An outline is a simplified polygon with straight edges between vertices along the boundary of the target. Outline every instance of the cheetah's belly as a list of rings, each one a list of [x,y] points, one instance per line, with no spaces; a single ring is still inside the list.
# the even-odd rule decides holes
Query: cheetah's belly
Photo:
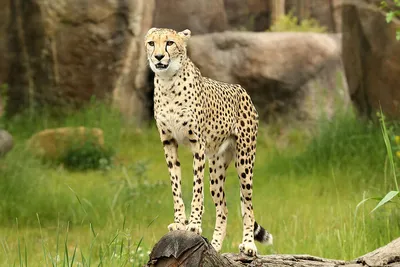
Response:
[[[235,141],[234,137],[235,133],[234,120],[232,119],[227,119],[228,123],[226,124],[222,123],[218,123],[218,128],[216,129],[212,122],[207,122],[205,129],[202,134],[205,140],[206,144],[206,152],[207,156],[212,155],[217,155],[221,154],[225,151],[235,146]]]

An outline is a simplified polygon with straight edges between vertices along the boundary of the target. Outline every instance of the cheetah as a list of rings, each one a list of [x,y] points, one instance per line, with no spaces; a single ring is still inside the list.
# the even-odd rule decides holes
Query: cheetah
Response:
[[[171,182],[174,206],[174,222],[168,226],[169,231],[178,230],[189,230],[201,235],[202,231],[201,222],[204,209],[203,201],[204,197],[203,186],[205,163],[207,157],[209,165],[211,195],[216,208],[216,221],[211,245],[219,252],[226,234],[227,218],[228,211],[225,199],[224,184],[226,177],[226,171],[230,163],[234,159],[241,187],[240,191],[241,209],[243,224],[243,238],[239,248],[240,252],[250,256],[255,256],[258,252],[253,240],[272,245],[273,236],[255,221],[253,212],[252,197],[252,187],[253,171],[256,149],[256,139],[258,127],[258,114],[249,96],[241,86],[220,82],[202,76],[199,70],[187,55],[187,43],[191,35],[191,31],[187,29],[180,32],[171,29],[159,28],[151,28],[145,36],[145,46],[150,67],[155,74],[154,83],[154,116],[164,150]],[[178,156],[178,145],[184,145],[189,147],[193,155],[193,172],[194,176],[190,218],[186,219],[184,202],[182,198],[180,162]]]

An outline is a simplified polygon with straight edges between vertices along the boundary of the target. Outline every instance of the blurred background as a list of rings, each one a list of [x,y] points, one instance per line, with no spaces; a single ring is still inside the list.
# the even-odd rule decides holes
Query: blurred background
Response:
[[[273,234],[275,243],[272,247],[259,247],[259,253],[303,253],[350,260],[387,243],[400,235],[398,162],[400,158],[400,1],[391,0],[73,0],[0,0],[0,245],[0,266],[50,265],[86,266],[94,263],[106,266],[140,266],[146,262],[148,252],[173,220],[173,206],[168,174],[153,117],[153,74],[147,64],[143,38],[150,27],[172,28],[178,31],[188,28],[193,33],[188,45],[188,54],[204,75],[220,81],[240,84],[247,89],[260,114],[261,122],[255,171],[254,202],[256,219]],[[230,168],[226,187],[230,217],[223,252],[236,252],[241,239],[241,227],[237,178],[234,168]],[[191,154],[181,150],[184,196],[188,213],[191,197]],[[210,239],[214,225],[214,206],[206,193],[203,235]]]

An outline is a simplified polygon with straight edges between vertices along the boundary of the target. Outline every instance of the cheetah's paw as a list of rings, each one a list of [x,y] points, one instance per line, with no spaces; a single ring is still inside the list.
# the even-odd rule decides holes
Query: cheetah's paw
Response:
[[[170,231],[181,230],[185,230],[185,226],[186,227],[184,224],[180,223],[172,223],[168,225],[169,232]]]
[[[186,226],[186,230],[189,231],[193,232],[200,235],[202,234],[202,231],[201,224],[195,223],[190,223]]]
[[[255,244],[253,243],[255,242],[248,242],[246,243],[242,243],[239,245],[239,249],[241,253],[242,252],[247,255],[253,257],[257,255],[257,249]]]

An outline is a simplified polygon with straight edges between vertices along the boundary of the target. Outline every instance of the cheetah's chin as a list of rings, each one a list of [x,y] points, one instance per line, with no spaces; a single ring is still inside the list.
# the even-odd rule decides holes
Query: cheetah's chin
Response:
[[[159,63],[155,64],[155,67],[158,69],[167,69],[169,65],[170,64],[166,64]]]

